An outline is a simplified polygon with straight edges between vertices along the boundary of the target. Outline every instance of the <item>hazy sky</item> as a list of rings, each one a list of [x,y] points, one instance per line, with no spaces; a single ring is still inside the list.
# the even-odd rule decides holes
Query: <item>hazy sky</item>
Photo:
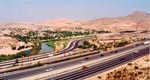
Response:
[[[0,22],[36,22],[45,21],[58,18],[62,18],[81,19],[92,19],[104,17],[122,16],[127,15],[133,12],[138,10],[148,12],[149,14],[150,10],[150,0],[0,0]]]

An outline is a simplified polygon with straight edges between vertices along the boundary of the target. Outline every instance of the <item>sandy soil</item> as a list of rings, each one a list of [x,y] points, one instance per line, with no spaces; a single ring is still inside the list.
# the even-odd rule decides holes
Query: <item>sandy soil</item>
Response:
[[[124,73],[119,74],[124,76],[124,78],[119,78],[116,80],[134,80],[132,79],[130,79],[134,77],[134,79],[135,80],[150,80],[150,74],[149,76],[150,72],[150,55],[146,56],[145,56],[131,62],[130,61],[131,65],[127,64],[120,66],[116,68],[103,73],[101,73],[97,75],[95,75],[84,80],[115,80],[117,79],[113,77],[117,75],[115,74],[118,74],[118,72],[122,72]],[[137,75],[137,76],[132,76],[130,75],[131,73]],[[135,66],[139,67],[137,68],[139,69],[135,69]],[[139,73],[141,72],[143,73],[139,75],[138,73]],[[125,70],[126,70],[126,74],[125,72],[122,71]]]
[[[42,78],[42,77],[51,76],[52,73],[53,75],[58,75],[64,72],[66,72],[66,71],[71,71],[75,69],[81,69],[82,67],[86,65],[86,66],[89,66],[90,65],[90,66],[96,64],[101,61],[102,62],[106,61],[107,59],[112,59],[112,58],[117,56],[121,54],[116,54],[116,55],[108,56],[108,57],[104,57],[96,60],[88,61],[87,62],[85,61],[83,62],[81,61],[81,64],[75,65],[74,66],[69,66],[69,67],[61,68],[62,69],[54,70],[54,71],[50,71],[50,72],[42,73],[42,74],[34,75],[34,76],[27,77],[19,80],[35,80],[35,79]],[[122,52],[122,54],[126,53],[126,52]],[[94,78],[93,80],[95,80]],[[128,51],[127,51],[128,52]]]
[[[28,48],[20,50],[12,50],[11,47],[6,48],[0,49],[0,55],[3,54],[7,54],[5,55],[11,54],[15,54],[19,52],[24,51],[32,48]]]

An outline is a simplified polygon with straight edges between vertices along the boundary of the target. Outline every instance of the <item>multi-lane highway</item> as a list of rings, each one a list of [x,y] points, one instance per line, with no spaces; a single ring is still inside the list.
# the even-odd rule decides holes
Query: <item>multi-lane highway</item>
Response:
[[[81,40],[75,40],[71,42],[68,47],[62,50],[57,53],[53,53],[54,55],[54,56],[59,55],[65,53],[66,53],[73,50],[74,49],[78,47],[78,42]],[[41,59],[46,58],[48,58],[49,52],[48,54],[44,54],[32,56],[30,57],[30,61]],[[0,62],[0,67],[4,66],[11,65],[15,64],[16,59],[12,60],[6,61],[3,62]],[[21,58],[19,59],[19,63],[25,62],[29,61],[28,60],[27,56],[26,58]],[[51,53],[51,54],[52,54],[52,53]]]
[[[80,58],[78,59],[69,61],[58,64],[54,64],[46,66],[44,66],[37,68],[30,69],[14,73],[10,74],[1,75],[1,77],[5,78],[9,80],[10,78],[10,80],[14,80],[27,77],[32,76],[38,74],[46,73],[45,72],[46,69],[51,67],[52,68],[54,69],[52,70],[57,70],[62,68],[71,66],[79,64],[81,64],[81,60],[82,61],[86,58]],[[119,52],[116,52],[116,49],[115,51],[111,51],[106,53],[105,54],[104,56],[100,56],[100,54],[96,54],[89,56],[88,55],[89,59],[87,61],[95,60],[101,58],[113,55],[117,53],[118,55],[119,53],[127,50],[131,50],[137,47],[142,47],[143,45],[143,43],[139,43],[138,42],[138,46],[134,46],[136,45],[137,45],[137,44],[131,45],[124,48],[119,48],[121,49],[117,50]],[[62,80],[67,80],[65,79],[64,79]]]
[[[110,68],[114,68],[116,66],[120,65],[124,63],[126,63],[130,61],[134,60],[145,55],[149,54],[149,47],[147,47],[140,49],[137,53],[131,52],[128,53],[128,54],[121,56],[116,57],[112,59],[105,61],[105,62],[94,65],[93,65],[89,67],[85,70],[82,70],[82,69],[68,73],[53,77],[52,79],[55,80],[81,80],[85,79],[82,77],[84,77],[97,72],[103,72],[109,69]],[[50,80],[51,80],[51,78],[47,79]]]

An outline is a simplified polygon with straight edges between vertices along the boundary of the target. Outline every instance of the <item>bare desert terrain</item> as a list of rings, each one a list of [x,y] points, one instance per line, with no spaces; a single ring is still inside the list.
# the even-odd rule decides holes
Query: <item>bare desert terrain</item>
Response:
[[[149,76],[150,72],[150,61],[149,63],[150,59],[150,55],[148,55],[143,57],[142,57],[127,64],[120,66],[116,68],[103,73],[101,73],[99,74],[86,79],[84,80],[149,80],[150,78],[150,74]]]

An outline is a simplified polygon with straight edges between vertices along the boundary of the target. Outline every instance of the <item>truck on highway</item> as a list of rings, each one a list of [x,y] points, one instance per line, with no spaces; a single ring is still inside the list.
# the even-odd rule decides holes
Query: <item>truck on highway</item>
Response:
[[[146,41],[145,40],[144,45],[146,45],[150,44],[150,41]]]

